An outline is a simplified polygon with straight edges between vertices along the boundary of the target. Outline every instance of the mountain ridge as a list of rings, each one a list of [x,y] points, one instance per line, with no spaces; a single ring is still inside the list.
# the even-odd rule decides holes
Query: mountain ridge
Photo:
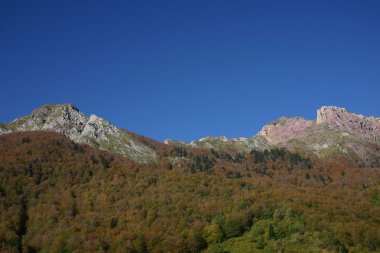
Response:
[[[0,134],[22,131],[51,130],[62,133],[75,142],[86,144],[105,150],[115,152],[140,163],[145,163],[156,160],[157,150],[154,146],[165,145],[180,145],[192,148],[221,149],[228,151],[248,153],[252,150],[269,150],[276,147],[284,147],[293,151],[309,154],[314,154],[323,158],[330,158],[336,156],[343,156],[364,166],[374,166],[380,164],[380,118],[370,117],[352,113],[344,108],[335,106],[323,106],[317,110],[316,120],[308,120],[302,117],[282,117],[267,124],[255,135],[251,137],[228,138],[224,136],[216,137],[209,136],[189,143],[167,139],[162,143],[117,127],[108,121],[93,114],[86,116],[74,104],[47,104],[36,109],[29,115],[17,119],[9,123],[0,124]]]
[[[208,137],[189,143],[168,141],[164,144],[117,127],[95,115],[85,116],[74,105],[50,105],[34,110],[30,115],[0,126],[4,134],[0,135],[0,246],[0,252],[224,252],[377,252],[379,248],[380,165],[376,161],[380,150],[374,138],[367,138],[367,131],[376,136],[375,126],[358,128],[362,121],[352,121],[355,127],[346,126],[353,116],[339,111],[340,123],[308,121],[300,117],[281,118],[268,124],[272,144],[262,135],[245,138]],[[138,151],[140,147],[152,150],[154,157]],[[255,150],[269,144],[269,149]],[[334,159],[321,159],[313,154]],[[372,167],[363,169],[357,164]]]

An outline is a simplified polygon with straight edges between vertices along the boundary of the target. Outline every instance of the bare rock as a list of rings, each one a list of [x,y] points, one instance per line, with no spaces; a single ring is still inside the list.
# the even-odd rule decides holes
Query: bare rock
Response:
[[[73,104],[61,104],[57,105],[45,105],[35,110],[28,116],[17,119],[10,123],[1,125],[0,130],[0,135],[11,132],[44,130],[60,132],[75,142],[87,144],[98,147],[101,149],[119,153],[126,157],[139,162],[147,162],[155,158],[156,154],[155,151],[146,145],[134,139],[132,134],[125,130],[119,129],[107,121],[93,114],[88,117],[81,113]]]
[[[278,120],[274,121],[267,125],[262,128],[258,135],[265,137],[269,142],[275,145],[281,143],[287,142],[294,138],[304,137],[308,135],[308,129],[316,125],[315,121],[305,119],[301,117],[295,117],[289,118],[283,117]]]
[[[335,128],[349,133],[357,136],[369,141],[376,141],[380,134],[380,118],[373,117],[369,117],[348,112],[345,108],[341,108],[334,106],[323,106],[318,110],[317,115],[317,124],[327,124]]]
[[[314,153],[321,157],[345,156],[364,166],[380,166],[380,154],[378,151],[380,148],[380,118],[369,117],[348,112],[346,109],[334,106],[323,106],[317,112],[317,117],[316,121],[303,119],[299,117],[287,118],[281,118],[263,127],[258,135],[264,137],[273,145],[296,150],[309,151]]]

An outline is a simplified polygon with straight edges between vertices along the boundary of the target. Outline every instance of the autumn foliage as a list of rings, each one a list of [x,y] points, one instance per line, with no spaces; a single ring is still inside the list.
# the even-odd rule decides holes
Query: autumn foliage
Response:
[[[235,238],[250,238],[249,242],[259,253],[290,249],[296,250],[297,245],[311,248],[309,252],[367,252],[380,250],[380,170],[372,168],[355,168],[341,161],[329,163],[313,158],[308,158],[280,149],[262,152],[253,151],[249,154],[219,150],[196,149],[177,145],[165,145],[152,143],[159,155],[154,163],[147,165],[138,164],[118,155],[74,143],[62,135],[52,132],[25,132],[0,135],[0,252],[198,252],[204,250],[211,252],[226,252],[226,242]]]

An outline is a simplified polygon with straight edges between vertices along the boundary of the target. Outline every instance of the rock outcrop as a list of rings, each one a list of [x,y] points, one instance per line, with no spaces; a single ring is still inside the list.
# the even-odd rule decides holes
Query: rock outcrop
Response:
[[[307,129],[315,126],[315,121],[305,119],[301,117],[295,117],[289,118],[283,117],[278,120],[274,121],[267,125],[262,128],[262,130],[257,134],[264,137],[271,143],[275,145],[282,143],[287,142],[294,138],[295,136],[299,137],[303,137],[307,135]]]
[[[153,149],[133,138],[133,134],[125,130],[117,128],[109,122],[93,114],[88,117],[82,113],[72,104],[62,104],[58,105],[46,105],[34,110],[30,115],[18,119],[7,124],[3,124],[0,128],[0,134],[19,131],[25,131],[48,130],[62,133],[75,142],[80,143],[88,144],[99,148],[105,150],[116,152],[126,157],[138,162],[147,162],[155,158],[156,154]]]
[[[320,108],[317,112],[317,124],[328,124],[332,127],[336,129],[342,130],[354,135],[359,136],[364,139],[370,141],[376,141],[380,134],[380,118],[369,117],[348,112],[346,109],[333,106],[325,106]]]
[[[261,136],[257,136],[252,137],[248,138],[243,137],[235,138],[228,138],[224,136],[217,137],[213,137],[207,136],[209,137],[202,138],[197,141],[192,141],[189,145],[193,147],[203,148],[224,149],[232,151],[239,151],[250,152],[252,149],[261,151],[266,150],[273,148],[273,147],[266,139]]]
[[[286,118],[282,118],[267,125],[257,134],[266,138],[268,142],[276,146],[284,147],[299,151],[310,151],[321,157],[328,157],[343,156],[352,160],[364,166],[380,166],[380,118],[368,117],[351,113],[345,109],[334,106],[323,106],[317,112],[317,120],[306,120],[300,117]]]

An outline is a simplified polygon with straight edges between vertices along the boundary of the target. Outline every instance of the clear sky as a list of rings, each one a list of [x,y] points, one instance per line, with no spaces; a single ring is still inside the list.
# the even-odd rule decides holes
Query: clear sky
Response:
[[[357,113],[380,116],[380,1],[319,0],[311,1],[266,1],[195,1],[68,1],[25,1],[1,0],[0,5],[0,122],[7,122],[29,113],[36,107],[49,103],[73,103],[87,115],[93,113],[107,119],[117,126],[160,140],[167,138],[188,141],[209,135],[214,136],[224,135],[228,137],[251,136],[257,133],[263,125],[281,116],[301,116],[311,119],[315,118],[317,109],[323,105],[338,105]]]

